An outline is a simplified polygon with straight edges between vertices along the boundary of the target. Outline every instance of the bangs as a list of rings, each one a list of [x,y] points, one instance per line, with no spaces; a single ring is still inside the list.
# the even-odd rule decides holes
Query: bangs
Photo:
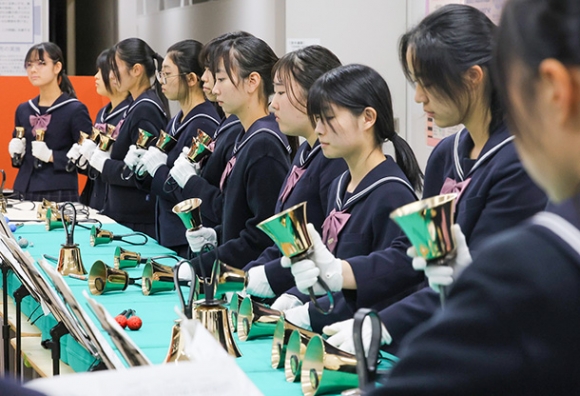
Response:
[[[319,80],[313,85],[308,94],[307,109],[308,115],[313,125],[316,123],[316,118],[320,118],[325,122],[334,115],[332,107],[334,103],[323,85],[323,81]]]

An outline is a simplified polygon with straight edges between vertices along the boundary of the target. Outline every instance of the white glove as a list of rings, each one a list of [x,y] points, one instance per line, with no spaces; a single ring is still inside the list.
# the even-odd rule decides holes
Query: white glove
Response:
[[[18,138],[12,138],[9,143],[8,148],[9,153],[12,158],[16,155],[14,154],[22,155],[25,153],[26,147],[26,141],[23,137],[22,139]]]
[[[425,270],[425,276],[428,278],[430,287],[438,293],[440,290],[440,286],[447,286],[451,285],[464,269],[471,263],[472,259],[466,241],[465,237],[461,230],[459,224],[453,224],[451,229],[456,245],[456,249],[457,253],[455,258],[447,265],[427,265],[426,261],[423,257],[417,256],[415,248],[411,247],[407,250],[407,254],[413,258],[412,263],[414,270]]]
[[[248,270],[247,275],[248,282],[246,288],[247,293],[254,296],[265,298],[272,298],[276,296],[271,287],[268,281],[265,271],[265,267],[262,265],[253,267]]]
[[[181,280],[191,281],[193,272],[192,271],[191,266],[187,265],[188,264],[184,264],[179,266],[178,274],[178,278]]]
[[[148,151],[145,149],[137,148],[137,146],[135,145],[131,145],[124,159],[124,163],[128,166],[129,169],[134,170],[134,169],[142,155],[146,153]]]
[[[163,165],[167,164],[167,154],[155,147],[150,147],[144,155],[140,159],[137,166],[137,170],[138,174],[143,174],[143,170],[153,177],[158,169]]]
[[[318,275],[325,282],[331,291],[340,291],[343,285],[342,268],[342,261],[334,257],[323,243],[320,236],[312,224],[308,223],[307,228],[313,244],[313,252],[305,259],[297,262],[290,265],[290,260],[287,258],[281,260],[281,264],[284,268],[289,266],[295,279],[297,288],[303,293],[308,294],[308,288],[313,287],[315,295],[322,295],[327,292],[322,288],[318,282]]]
[[[53,151],[50,149],[48,147],[44,141],[33,141],[31,142],[32,148],[32,155],[42,161],[46,163],[48,163],[52,157]]]
[[[90,166],[102,174],[103,171],[105,162],[110,159],[110,152],[105,152],[101,150],[96,150],[91,157],[89,161]]]
[[[297,326],[307,330],[312,330],[310,320],[308,308],[310,303],[306,303],[306,304],[283,311],[284,318],[291,323]]]
[[[80,151],[80,147],[81,147],[78,143],[74,143],[67,153],[66,156],[68,158],[72,161],[77,161],[80,157],[81,156]]]
[[[302,301],[292,294],[284,293],[274,301],[270,308],[280,311],[284,311],[303,305]]]
[[[90,160],[90,159],[94,152],[97,147],[96,143],[89,139],[85,139],[87,140],[84,140],[81,146],[79,151],[86,159]]]
[[[182,154],[181,154],[175,162],[169,173],[180,187],[183,188],[187,183],[191,177],[199,175],[199,165],[195,164],[190,161]]]
[[[331,337],[326,339],[330,344],[346,352],[354,354],[355,350],[353,337],[354,319],[349,319],[344,321],[334,323],[334,324],[323,327],[323,333]],[[364,320],[362,328],[362,337],[365,353],[368,357],[368,353],[372,336],[372,331],[371,318],[367,316]],[[381,324],[381,345],[387,345],[392,342],[392,338],[382,322]]]
[[[186,238],[191,249],[193,253],[199,253],[204,245],[209,243],[217,247],[217,235],[214,229],[209,227],[202,227],[199,229],[194,231],[186,230]]]

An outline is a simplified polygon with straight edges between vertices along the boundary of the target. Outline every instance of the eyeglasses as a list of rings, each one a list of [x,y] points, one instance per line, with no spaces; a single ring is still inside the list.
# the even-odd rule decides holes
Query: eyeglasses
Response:
[[[161,84],[167,84],[167,79],[170,78],[185,75],[189,73],[181,73],[172,75],[168,75],[166,72],[158,71],[156,73],[156,77],[157,81]]]
[[[47,62],[44,60],[39,60],[41,59],[34,61],[29,61],[25,62],[25,69],[29,69],[33,67],[34,66],[36,66],[36,68],[41,68],[45,66],[46,66]]]

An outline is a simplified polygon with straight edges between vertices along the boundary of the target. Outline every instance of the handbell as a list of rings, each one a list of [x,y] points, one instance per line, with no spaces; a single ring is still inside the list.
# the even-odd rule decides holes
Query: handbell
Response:
[[[203,302],[195,306],[194,311],[194,315],[222,346],[231,356],[240,357],[241,353],[238,348],[233,337],[232,332],[228,318],[227,308],[218,301],[215,300],[211,302]]]
[[[303,393],[306,396],[311,396],[329,393],[336,393],[344,390],[358,387],[359,383],[359,379],[357,371],[357,360],[355,355],[343,351],[333,346],[327,342],[319,335],[315,335],[310,340],[306,349],[302,363],[300,379]]]
[[[130,251],[118,246],[115,251],[114,256],[114,264],[115,268],[119,269],[128,268],[133,268],[148,261],[146,258],[142,258],[140,253]]]
[[[58,205],[57,203],[53,201],[49,201],[43,198],[43,199],[37,210],[37,219],[42,221],[46,220],[46,217],[47,209],[50,208],[54,211],[58,211]]]
[[[92,226],[90,233],[90,243],[93,247],[98,245],[111,243],[113,241],[120,241],[134,245],[143,245],[147,243],[148,239],[147,235],[143,233],[139,232],[134,232],[129,234],[117,235],[110,231],[102,229],[96,226]],[[135,242],[124,239],[131,236],[137,236],[143,239],[141,242]]]
[[[285,362],[286,352],[289,340],[292,333],[295,330],[303,334],[307,340],[317,333],[315,333],[299,327],[286,320],[284,317],[280,317],[278,322],[274,331],[271,358],[271,364],[274,369],[284,368]]]
[[[45,230],[50,231],[59,228],[63,228],[65,223],[68,224],[70,223],[70,217],[65,214],[64,217],[64,223],[60,211],[55,210],[51,207],[46,208],[45,221]]]
[[[100,260],[96,260],[93,264],[89,273],[88,283],[89,285],[89,291],[94,295],[99,295],[113,291],[124,291],[130,283],[128,273],[125,271],[110,267]]]
[[[240,306],[245,297],[239,293],[234,293],[229,304],[230,320],[233,333],[237,331],[238,315]]]
[[[35,132],[35,140],[38,142],[42,142],[45,140],[45,136],[46,130],[44,129],[36,129]],[[33,167],[36,169],[40,169],[44,167],[43,162],[45,162],[41,160],[36,157],[34,157],[33,163]]]
[[[74,242],[74,229],[76,221],[76,210],[74,206],[71,202],[65,202],[60,208],[61,217],[66,236],[66,243],[62,245],[59,253],[59,257],[57,267],[57,271],[64,276],[71,274],[82,275],[87,274],[87,272],[83,265],[79,247]],[[72,212],[70,226],[70,232],[67,223],[66,224],[64,211],[66,206],[70,206],[72,208]]]
[[[177,141],[174,137],[162,130],[160,130],[160,134],[155,146],[156,147],[163,152],[166,153],[170,151],[176,146],[177,142]]]
[[[282,312],[268,307],[254,300],[248,295],[242,302],[239,308],[237,324],[238,326],[237,330],[239,341],[245,341],[264,336],[272,336],[274,332],[277,323],[282,313]]]
[[[182,221],[186,229],[192,231],[200,229],[202,227],[201,208],[202,200],[198,198],[190,198],[179,203],[174,206],[172,210]]]
[[[286,380],[289,382],[294,382],[300,380],[301,368],[307,346],[311,338],[317,334],[299,327],[295,326],[296,328],[292,330],[288,339],[284,361],[284,369]]]
[[[100,150],[105,152],[108,151],[115,141],[115,139],[105,134],[101,134],[99,142],[98,147]]]
[[[225,293],[242,291],[246,287],[247,279],[246,272],[240,269],[228,265],[220,261],[216,271],[220,271],[216,275],[217,282],[215,282],[213,292],[214,296],[220,297]],[[204,278],[199,278],[198,294],[199,298],[203,297],[205,292],[204,289]]]
[[[153,294],[166,291],[171,291],[175,290],[173,267],[160,264],[150,258],[146,264],[145,264],[142,275],[142,293],[147,296]]]
[[[14,154],[14,155],[11,160],[12,162],[12,166],[18,168],[22,165],[23,154]],[[18,127],[15,127],[16,132],[15,134],[15,138],[20,139],[24,138],[25,134],[25,128],[20,126],[16,126]]]
[[[141,128],[138,129],[139,132],[138,137],[135,144],[138,148],[145,149],[156,139],[155,135]]]
[[[186,157],[190,162],[195,163],[199,163],[205,158],[212,154],[212,152],[207,145],[206,145],[194,138],[193,137],[192,143]]]
[[[170,363],[184,361],[191,361],[185,350],[185,342],[181,334],[181,320],[179,319],[175,320],[175,324],[172,328],[172,332],[170,344],[168,352],[164,361],[164,363]]]
[[[93,126],[89,135],[89,139],[95,143],[98,144],[98,143],[100,139],[101,131],[97,128]]]
[[[213,140],[209,135],[202,130],[198,128],[197,133],[197,140],[204,145],[208,147],[209,147]]]

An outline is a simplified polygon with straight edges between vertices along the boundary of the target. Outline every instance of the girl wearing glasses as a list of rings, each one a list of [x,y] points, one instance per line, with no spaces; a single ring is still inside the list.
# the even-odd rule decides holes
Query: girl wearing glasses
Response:
[[[99,110],[95,120],[94,127],[105,130],[107,124],[116,126],[122,118],[125,111],[132,102],[132,98],[127,92],[119,91],[116,86],[112,84],[109,77],[110,73],[109,54],[113,49],[108,49],[101,52],[97,59],[96,64],[97,73],[95,75],[96,90],[98,94],[109,99],[109,103]],[[99,175],[95,180],[87,178],[85,186],[79,198],[80,202],[96,210],[102,210],[104,203],[106,192],[105,184]],[[76,142],[66,155],[70,160],[76,162],[79,167],[79,173],[86,173],[88,160],[80,154],[80,145]]]
[[[149,47],[142,39],[130,38],[120,42],[114,46],[110,58],[111,72],[110,77],[121,91],[128,91],[134,101],[125,111],[113,134],[115,142],[107,152],[98,150],[87,142],[82,145],[80,151],[89,161],[90,166],[101,173],[101,178],[107,185],[107,193],[103,213],[123,225],[155,237],[155,200],[149,193],[138,188],[133,180],[125,180],[122,176],[125,155],[138,138],[139,129],[143,129],[155,135],[167,124],[167,100],[161,91],[161,85],[155,80],[153,89],[150,82],[161,67],[163,58]]]
[[[14,137],[10,142],[8,149],[12,158],[19,157],[21,161],[14,185],[15,195],[27,200],[40,201],[44,198],[53,201],[78,201],[78,179],[76,171],[71,173],[66,171],[68,160],[66,153],[79,138],[79,131],[89,131],[92,123],[86,106],[79,101],[64,69],[64,61],[61,49],[54,43],[46,42],[33,46],[27,53],[24,64],[31,84],[39,89],[39,96],[19,105],[16,111]],[[24,138],[16,138],[17,128],[24,128]]]
[[[137,162],[136,169],[137,174],[145,169],[149,176],[140,183],[141,187],[148,189],[157,197],[156,216],[156,223],[157,241],[162,245],[172,249],[183,257],[187,257],[188,245],[184,235],[186,230],[180,219],[172,211],[173,206],[185,198],[179,189],[173,191],[165,187],[170,168],[178,157],[184,148],[191,145],[193,137],[201,130],[212,137],[219,123],[219,117],[213,105],[205,98],[200,77],[204,71],[199,61],[199,56],[202,44],[194,40],[184,40],[169,47],[162,65],[162,69],[157,75],[163,92],[168,99],[178,101],[181,109],[169,122],[166,128],[166,132],[176,139],[177,143],[168,153],[164,153],[155,147],[150,147],[140,158]],[[132,150],[137,149],[131,145]]]

